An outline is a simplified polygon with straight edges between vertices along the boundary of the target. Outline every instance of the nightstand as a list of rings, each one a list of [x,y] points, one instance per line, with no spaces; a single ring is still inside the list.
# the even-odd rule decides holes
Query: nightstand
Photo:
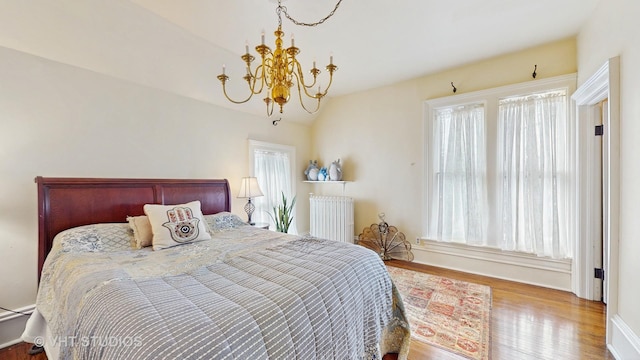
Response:
[[[265,229],[267,229],[268,231],[269,227],[269,223],[256,223],[251,226],[258,228]]]

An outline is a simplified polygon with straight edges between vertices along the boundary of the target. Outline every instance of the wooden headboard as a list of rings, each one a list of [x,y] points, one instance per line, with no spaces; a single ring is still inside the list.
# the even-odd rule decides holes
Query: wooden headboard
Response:
[[[231,210],[231,201],[229,184],[226,179],[218,180],[149,179],[70,178],[56,178],[36,177],[38,192],[38,225],[39,229],[38,262],[38,279],[39,281],[43,264],[51,248],[55,235],[64,230],[77,226],[100,223],[126,222],[126,216],[144,215],[143,204],[178,204],[196,200],[201,200],[203,214],[212,214]]]

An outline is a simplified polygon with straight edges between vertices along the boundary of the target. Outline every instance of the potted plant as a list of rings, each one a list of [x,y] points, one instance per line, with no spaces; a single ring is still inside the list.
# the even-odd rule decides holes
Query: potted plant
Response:
[[[282,191],[282,204],[273,207],[273,214],[269,213],[276,226],[276,231],[284,233],[287,233],[290,225],[293,219],[293,208],[295,204],[296,197],[294,196],[290,204],[287,204],[287,198]]]

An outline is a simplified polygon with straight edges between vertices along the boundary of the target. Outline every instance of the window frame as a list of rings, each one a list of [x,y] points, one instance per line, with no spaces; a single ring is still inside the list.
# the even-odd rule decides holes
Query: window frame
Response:
[[[433,170],[432,145],[433,127],[435,112],[443,108],[483,103],[485,112],[485,148],[487,167],[487,176],[486,183],[489,202],[489,219],[488,228],[501,228],[496,201],[500,200],[494,194],[499,185],[499,175],[500,168],[498,142],[493,140],[498,140],[498,100],[515,96],[521,96],[558,89],[562,89],[566,91],[568,101],[567,106],[567,134],[573,143],[567,150],[567,159],[575,163],[576,155],[575,123],[574,108],[571,96],[576,89],[577,75],[573,73],[544,79],[535,80],[483,90],[426,100],[423,104],[423,161],[424,159],[422,190],[422,239],[436,241],[430,234],[430,226],[433,214],[431,200],[434,175]],[[575,195],[573,191],[568,191],[566,201],[572,206],[575,202]],[[575,223],[575,208],[571,207],[566,215]],[[575,176],[571,176],[569,180],[569,186],[573,188],[577,184]],[[569,237],[574,239],[574,233],[571,228]],[[496,175],[488,175],[493,171]],[[489,232],[488,237],[494,236]],[[498,246],[488,246],[494,248]]]
[[[297,180],[296,173],[297,175],[296,160],[296,150],[295,146],[267,142],[258,140],[248,139],[249,171],[249,176],[255,176],[255,150],[269,151],[287,153],[289,160],[291,190],[290,188],[292,196],[297,196],[296,184]],[[297,223],[295,220],[296,216],[295,215],[290,232],[296,234],[297,232]],[[294,212],[297,212],[297,205],[294,205]]]

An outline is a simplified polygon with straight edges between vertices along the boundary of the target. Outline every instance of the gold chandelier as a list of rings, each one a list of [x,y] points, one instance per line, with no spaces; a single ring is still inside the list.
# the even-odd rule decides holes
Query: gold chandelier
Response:
[[[339,0],[329,15],[315,23],[305,23],[296,21],[288,15],[286,7],[281,5],[281,0],[278,0],[278,6],[276,10],[278,17],[278,27],[274,34],[276,38],[274,51],[266,45],[264,31],[261,37],[262,43],[254,48],[261,58],[258,66],[252,69],[251,64],[256,58],[249,53],[249,45],[245,46],[245,54],[240,57],[246,64],[246,74],[243,78],[247,82],[250,92],[248,97],[243,100],[234,100],[227,95],[226,83],[229,78],[225,73],[225,68],[223,64],[222,73],[216,77],[221,81],[225,97],[230,101],[237,104],[244,103],[267,88],[266,97],[262,100],[266,103],[267,115],[272,116],[274,103],[278,104],[280,108],[279,112],[283,114],[283,106],[290,100],[291,90],[295,83],[300,103],[305,111],[311,114],[319,110],[321,99],[326,96],[332,83],[333,73],[337,70],[337,66],[333,64],[333,56],[330,56],[330,61],[326,68],[329,74],[329,81],[324,91],[318,84],[317,92],[313,93],[317,83],[317,77],[322,71],[316,67],[315,60],[309,72],[313,76],[313,80],[310,84],[306,83],[303,74],[302,66],[298,61],[296,57],[300,52],[299,48],[295,46],[294,37],[291,38],[291,46],[283,49],[283,37],[281,13],[284,13],[286,17],[297,25],[308,26],[315,26],[321,24],[333,15],[343,0]],[[316,100],[315,109],[309,110],[303,102],[303,93],[306,97]]]

